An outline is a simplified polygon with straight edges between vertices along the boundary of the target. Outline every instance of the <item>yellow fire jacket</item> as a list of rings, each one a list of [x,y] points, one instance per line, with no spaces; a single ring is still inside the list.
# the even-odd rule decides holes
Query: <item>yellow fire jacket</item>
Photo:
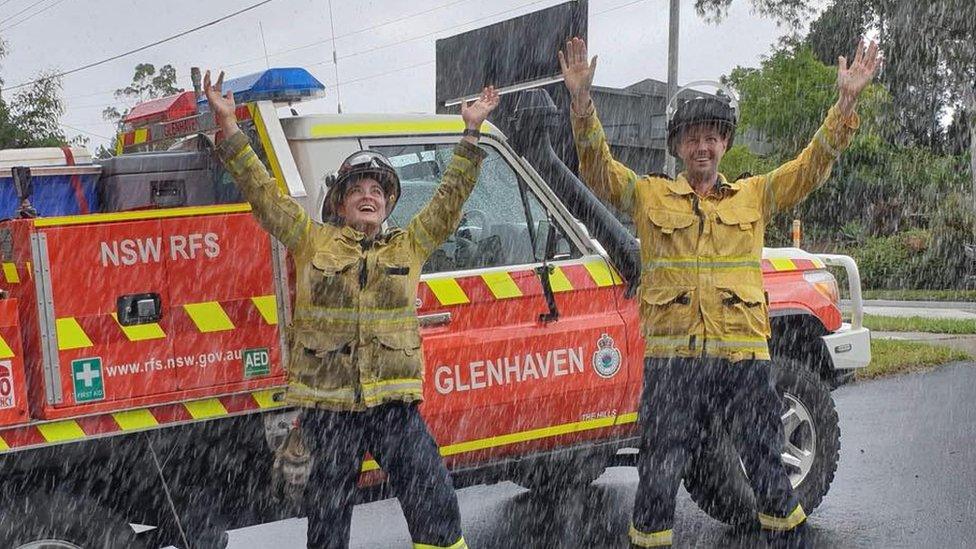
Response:
[[[253,151],[243,133],[239,132],[220,144],[217,152],[250,204],[259,223],[290,250],[295,264],[295,308],[291,325],[287,329],[289,350],[287,403],[301,406],[358,411],[390,401],[419,401],[422,397],[423,363],[415,309],[416,291],[422,266],[430,254],[453,232],[460,221],[462,206],[473,188],[485,153],[477,146],[461,141],[431,201],[403,229],[391,229],[370,243],[364,234],[348,226],[313,223],[301,205],[283,193]]]
[[[832,108],[811,142],[795,159],[766,174],[728,182],[721,174],[713,192],[703,197],[694,192],[682,173],[674,180],[651,176],[640,177],[613,158],[595,111],[571,116],[583,181],[601,198],[633,217],[641,248],[640,314],[646,357],[688,357],[711,356],[737,361],[754,358],[769,359],[767,340],[770,335],[768,306],[763,287],[761,260],[765,226],[775,212],[793,207],[827,180],[834,162],[849,144],[860,120],[855,113],[844,121],[836,108]]]

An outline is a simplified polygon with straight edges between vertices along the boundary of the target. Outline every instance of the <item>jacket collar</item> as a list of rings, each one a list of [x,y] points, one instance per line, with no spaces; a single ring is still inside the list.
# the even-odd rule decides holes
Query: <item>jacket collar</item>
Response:
[[[680,195],[687,195],[695,192],[687,181],[684,171],[673,180],[668,180],[667,187],[672,193]],[[726,191],[738,192],[741,188],[741,183],[737,182],[733,183],[729,183],[723,174],[719,173],[714,190],[721,192]]]
[[[368,239],[364,232],[359,231],[348,225],[343,225],[340,229],[340,235],[348,240],[359,243]],[[375,239],[376,241],[385,243],[397,235],[404,232],[403,229],[397,227],[393,227],[379,234]]]

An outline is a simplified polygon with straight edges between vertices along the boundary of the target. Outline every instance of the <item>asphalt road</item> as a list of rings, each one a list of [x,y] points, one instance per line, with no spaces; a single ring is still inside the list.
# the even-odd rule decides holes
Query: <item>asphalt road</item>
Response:
[[[813,547],[971,547],[976,539],[976,384],[976,363],[948,365],[935,371],[841,387],[835,393],[842,431],[841,461],[829,495],[810,519]],[[468,487],[458,491],[466,540],[474,548],[626,547],[626,532],[637,480],[635,468],[613,467],[587,490],[551,502],[509,483]],[[396,500],[390,499],[357,506],[354,512],[351,547],[361,548],[410,547],[410,539]],[[702,513],[682,490],[679,496],[675,529],[676,547],[754,547],[762,543],[755,534],[738,534]],[[230,549],[265,547],[283,549],[304,548],[305,520],[293,519],[230,532]]]

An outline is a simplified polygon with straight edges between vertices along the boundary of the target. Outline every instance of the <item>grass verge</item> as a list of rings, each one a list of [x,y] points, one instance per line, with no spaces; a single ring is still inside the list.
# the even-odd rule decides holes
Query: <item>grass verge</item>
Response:
[[[919,301],[976,301],[976,290],[910,290],[863,290],[863,299],[869,299]]]
[[[976,334],[976,320],[945,319],[941,318],[883,316],[866,314],[864,318],[864,326],[874,331],[905,332],[918,332],[952,334]]]
[[[856,380],[862,380],[873,379],[898,374],[927,370],[946,363],[973,359],[972,355],[964,351],[940,345],[912,341],[872,339],[872,360],[870,365],[857,373]]]

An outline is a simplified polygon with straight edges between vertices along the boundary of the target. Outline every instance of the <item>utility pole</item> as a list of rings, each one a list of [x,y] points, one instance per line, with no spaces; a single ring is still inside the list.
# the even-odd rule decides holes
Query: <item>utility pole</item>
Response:
[[[679,47],[679,22],[680,0],[670,0],[669,25],[668,71],[666,106],[670,102],[677,90],[678,55]],[[666,164],[665,171],[671,178],[675,176],[675,160],[666,149]]]

